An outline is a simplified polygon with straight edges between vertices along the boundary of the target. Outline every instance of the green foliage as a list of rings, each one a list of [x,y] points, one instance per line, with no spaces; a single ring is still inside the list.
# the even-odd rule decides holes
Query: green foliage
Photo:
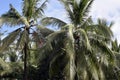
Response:
[[[47,17],[43,18],[41,22],[45,25],[49,25],[61,27],[59,31],[54,31],[49,29],[45,27],[40,26],[37,22],[42,15],[43,15],[44,11],[43,9],[46,8],[46,4],[47,0],[44,0],[40,5],[41,0],[23,0],[23,12],[21,16],[16,9],[11,5],[10,4],[10,9],[7,13],[2,15],[0,18],[0,25],[3,24],[11,26],[21,25],[23,27],[21,27],[16,30],[12,32],[6,37],[0,41],[0,51],[1,55],[0,61],[0,77],[5,78],[13,79],[24,80],[22,76],[26,74],[26,79],[31,80],[40,80],[38,79],[45,80],[99,80],[105,80],[112,78],[119,79],[119,67],[119,62],[116,61],[120,59],[119,58],[118,56],[120,48],[117,42],[117,41],[112,42],[111,45],[109,44],[112,39],[113,34],[111,30],[112,22],[109,26],[106,21],[107,20],[98,19],[98,21],[95,25],[92,19],[88,15],[89,12],[92,4],[94,0],[59,0],[63,5],[70,21],[70,24],[67,23],[59,19],[52,17]],[[4,59],[1,57],[6,57],[6,55],[2,55],[3,54],[8,54],[6,59]],[[38,29],[34,28],[31,28],[35,26]],[[7,63],[7,57],[9,60]],[[109,47],[112,46],[112,48]],[[14,43],[15,45],[12,44]]]
[[[36,20],[38,18],[42,16],[44,12],[45,7],[46,9],[46,4],[47,0],[44,0],[42,4],[39,3],[43,1],[39,0],[23,0],[23,15],[28,19],[26,20],[32,19],[32,18]],[[39,7],[39,5],[40,5],[40,6]]]
[[[6,13],[2,15],[1,14],[0,20],[0,24],[3,25],[4,24],[10,26],[22,25],[23,23],[21,19],[22,19],[22,17],[14,7],[10,4],[10,10]]]
[[[12,32],[3,39],[0,42],[0,53],[5,53],[10,55],[5,59],[5,63],[7,59],[11,60],[7,63],[9,65],[11,70],[7,71],[3,74],[6,74],[0,77],[15,79],[13,78],[23,80],[22,76],[24,75],[24,77],[31,77],[27,74],[29,71],[28,65],[33,66],[36,66],[36,63],[31,62],[32,60],[32,58],[30,58],[32,54],[31,53],[32,43],[34,43],[34,42],[31,37],[33,36],[33,31],[31,31],[32,27],[35,26],[36,26],[36,29],[38,25],[36,25],[38,19],[39,18],[43,16],[44,10],[42,9],[46,8],[46,4],[47,0],[42,0],[44,1],[38,0],[23,0],[23,10],[21,15],[10,3],[10,8],[8,12],[2,15],[1,14],[0,21],[0,25],[15,26],[20,26],[19,28]],[[44,28],[41,29],[46,29],[48,33],[44,32],[47,34],[45,36],[53,32],[54,31]],[[14,52],[9,51],[9,48],[11,48]],[[34,53],[36,54],[32,56],[36,56],[37,55],[35,51]],[[34,62],[38,59],[33,58],[35,59]],[[37,43],[40,39],[36,41]],[[23,67],[24,65],[24,70],[23,71]],[[35,36],[33,37],[37,37],[39,36]],[[14,42],[15,46],[13,44]],[[21,64],[20,66],[18,65]],[[36,23],[34,23],[35,21]],[[22,65],[21,63],[22,61]],[[37,67],[33,67],[35,68]],[[36,70],[38,69],[34,69]],[[25,80],[25,78],[23,79]],[[33,80],[32,78],[31,80]],[[24,64],[23,63],[24,61]],[[36,74],[36,71],[35,72]]]
[[[60,28],[66,25],[66,23],[59,19],[52,17],[44,17],[46,18],[42,19],[42,24],[45,25],[51,25],[60,27]]]
[[[107,66],[112,65],[116,65],[115,62],[115,56],[113,52],[108,46],[108,42],[112,41],[111,40],[112,35],[113,35],[111,30],[110,29],[111,25],[112,27],[112,23],[108,26],[106,21],[104,20],[98,19],[98,23],[96,24],[95,25],[91,18],[92,17],[88,17],[88,13],[93,0],[78,0],[80,1],[74,0],[58,0],[63,4],[68,15],[68,17],[71,21],[71,24],[69,24],[65,23],[65,22],[55,18],[51,17],[47,17],[42,20],[43,24],[51,25],[55,26],[54,25],[59,27],[67,33],[66,35],[69,35],[69,39],[67,36],[65,39],[66,40],[61,40],[62,42],[60,43],[64,43],[64,46],[59,46],[59,44],[55,44],[57,45],[65,52],[60,52],[65,54],[62,55],[58,54],[59,55],[54,56],[53,60],[50,61],[50,59],[46,59],[50,57],[48,55],[43,59],[42,60],[44,63],[44,59],[47,64],[48,67],[46,67],[47,69],[50,73],[49,74],[51,79],[61,79],[60,77],[62,76],[62,79],[66,80],[90,80],[88,79],[97,80],[102,80],[106,79],[105,73],[102,65],[106,65]],[[50,56],[51,54],[52,55],[54,51],[56,54],[59,52],[55,52],[54,47],[57,47],[55,46],[50,46],[50,48],[45,48],[45,52],[40,53],[42,54],[49,53]],[[65,59],[63,61],[62,69],[61,70],[59,59],[61,56],[65,56],[61,59]],[[52,39],[54,38],[49,37],[50,41],[57,40],[57,38]],[[47,40],[45,45],[51,45],[50,43],[48,44],[49,40]],[[69,28],[70,30],[72,24],[73,27],[70,33],[69,32]],[[41,72],[41,68],[39,71]],[[47,76],[46,77],[49,75],[46,73]],[[66,63],[63,62],[66,61]],[[58,39],[60,38],[59,36]],[[50,69],[49,67],[50,65]]]
[[[18,29],[16,30],[11,33],[6,37],[2,40],[0,44],[1,44],[0,48],[0,52],[5,51],[3,50],[7,49],[8,46],[15,41],[15,40],[19,35],[19,31],[20,33],[21,29]]]

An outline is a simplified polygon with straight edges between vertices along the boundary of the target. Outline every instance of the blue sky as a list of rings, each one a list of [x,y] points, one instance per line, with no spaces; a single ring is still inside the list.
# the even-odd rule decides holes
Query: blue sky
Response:
[[[117,38],[120,44],[120,0],[95,0],[91,8],[91,10],[90,15],[91,15],[93,19],[102,18],[108,19],[107,20],[108,22],[113,21],[115,22],[114,27],[113,25],[112,30],[114,33],[115,38]],[[48,7],[45,12],[46,16],[53,16],[57,18],[61,19],[67,22],[69,22],[69,20],[67,20],[67,18],[66,14],[62,5],[61,6],[57,0],[49,0]],[[10,2],[12,4],[13,4],[14,7],[20,12],[21,12],[22,4],[21,6],[22,0],[1,0],[0,5],[0,15],[8,11]],[[5,28],[7,27],[5,26],[2,28],[6,29],[9,27]]]
[[[23,0],[1,0],[0,3],[0,15],[8,11],[9,7],[9,5],[10,3],[14,5],[18,11],[19,9],[20,11],[21,5],[19,4],[23,3],[21,1]]]

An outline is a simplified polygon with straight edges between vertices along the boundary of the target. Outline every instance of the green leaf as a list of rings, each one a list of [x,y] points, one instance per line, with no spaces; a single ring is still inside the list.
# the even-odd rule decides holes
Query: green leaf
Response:
[[[36,20],[37,18],[42,16],[44,11],[45,10],[42,10],[46,8],[46,4],[47,0],[42,1],[40,0],[23,0],[23,15],[28,18],[26,19],[29,20],[32,18]]]
[[[65,38],[65,42],[64,45],[65,43],[65,48],[66,54],[68,58],[68,62],[66,66],[65,65],[64,73],[67,79],[68,80],[74,80],[76,71],[75,70],[75,66],[76,68],[75,63],[75,51],[74,48],[75,50],[74,45],[73,30],[73,27],[74,29],[73,25],[69,25],[69,26],[66,39]]]
[[[47,28],[46,27],[38,26],[38,31],[41,31],[39,33],[44,37],[46,37],[52,33],[54,32],[54,31]]]
[[[35,20],[38,19],[38,18],[43,16],[44,10],[44,8],[45,10],[47,6],[46,2],[47,4],[48,0],[46,0],[42,3],[41,3],[40,7],[36,8],[34,15],[33,13],[33,18],[35,18]]]
[[[83,37],[83,38],[82,42],[83,40],[85,45],[87,49],[87,50],[91,52],[91,47],[87,34],[84,29],[80,29],[76,30],[77,33],[81,33]],[[80,35],[80,37],[81,37],[81,36]]]
[[[17,40],[16,49],[17,51],[19,48],[19,46],[22,50],[24,46],[26,41],[27,41],[26,38],[27,33],[25,29],[24,31],[20,33],[19,39]]]
[[[21,19],[22,17],[14,7],[10,4],[10,10],[6,13],[1,15],[0,20],[0,25],[4,25],[3,24],[10,26],[14,26],[24,24],[24,23]]]
[[[60,27],[60,28],[66,25],[67,24],[63,21],[59,19],[52,17],[47,17],[42,19],[42,24],[45,25],[51,25]]]
[[[21,30],[22,29],[18,29],[12,32],[6,37],[1,41],[0,52],[4,51],[4,50],[8,48],[6,47],[9,47],[11,43],[13,43],[17,37],[18,37]]]

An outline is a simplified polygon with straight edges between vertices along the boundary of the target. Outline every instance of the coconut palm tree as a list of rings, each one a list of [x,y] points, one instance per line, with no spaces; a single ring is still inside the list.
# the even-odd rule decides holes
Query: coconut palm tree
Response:
[[[39,71],[39,77],[44,80],[50,79],[53,80],[87,80],[91,79],[98,80],[104,80],[105,78],[102,68],[102,64],[106,64],[105,65],[114,63],[114,55],[112,51],[108,48],[107,44],[111,39],[112,33],[109,27],[107,27],[107,25],[105,21],[99,19],[97,24],[94,24],[90,17],[88,15],[91,5],[93,1],[94,0],[58,0],[64,5],[67,15],[68,13],[68,18],[70,21],[70,23],[67,23],[59,19],[52,17],[47,17],[42,20],[42,23],[47,25],[51,25],[58,26],[60,29],[60,31],[55,32],[46,37],[46,41],[47,40],[44,46],[40,49],[40,53],[39,58],[40,56]],[[106,63],[101,59],[104,59],[105,57]]]
[[[23,0],[22,14],[20,14],[10,3],[10,8],[8,12],[2,15],[1,14],[0,21],[0,25],[3,25],[12,26],[10,27],[15,26],[20,26],[20,27],[12,32],[0,42],[1,46],[0,44],[0,53],[6,50],[9,45],[10,47],[11,43],[15,42],[16,43],[16,47],[17,51],[18,49],[22,51],[22,54],[24,54],[24,80],[25,80],[29,79],[27,77],[28,72],[27,74],[28,70],[27,72],[28,60],[27,62],[29,52],[30,44],[30,37],[32,32],[34,31],[31,31],[35,29],[31,29],[36,26],[37,26],[38,22],[38,19],[42,17],[44,12],[44,10],[42,9],[46,8],[46,4],[47,0],[42,0],[44,1],[38,0]],[[41,1],[41,5],[40,3]]]

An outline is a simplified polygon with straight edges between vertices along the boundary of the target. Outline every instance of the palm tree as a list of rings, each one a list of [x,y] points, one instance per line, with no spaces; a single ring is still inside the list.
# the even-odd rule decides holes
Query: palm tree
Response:
[[[21,27],[20,27],[14,31],[12,32],[0,42],[0,44],[3,44],[0,47],[0,52],[6,51],[4,50],[7,49],[8,45],[9,47],[11,43],[16,42],[16,47],[17,51],[18,49],[20,50],[21,48],[22,52],[23,54],[24,52],[24,80],[27,80],[27,76],[28,72],[27,74],[28,70],[27,71],[28,64],[27,59],[28,59],[30,40],[31,32],[34,32],[29,29],[32,29],[33,31],[32,27],[37,26],[38,22],[38,19],[42,17],[44,12],[44,10],[42,9],[46,8],[46,4],[47,0],[42,0],[44,1],[38,0],[23,0],[23,4],[22,13],[21,15],[10,3],[10,8],[8,12],[2,15],[1,14],[0,20],[0,24],[2,25],[4,24],[8,26],[23,26]],[[41,5],[37,5],[40,3],[41,1]]]
[[[90,17],[88,17],[88,13],[92,4],[93,0],[59,0],[64,6],[67,14],[70,21],[70,23],[67,23],[59,19],[57,19],[53,17],[47,17],[42,20],[42,23],[48,25],[52,25],[60,27],[60,31],[57,31],[53,33],[46,37],[46,41],[47,40],[44,46],[40,49],[40,53],[39,58],[40,56],[39,71],[40,72],[39,74],[41,79],[46,80],[50,78],[52,80],[87,80],[91,79],[98,80],[104,80],[105,78],[102,68],[102,64],[108,65],[109,64],[113,64],[114,62],[114,55],[112,51],[108,48],[107,44],[111,39],[112,33],[109,27],[107,27],[105,20],[101,20],[99,19],[97,24],[94,24]],[[105,58],[105,62],[104,60],[101,60]]]

